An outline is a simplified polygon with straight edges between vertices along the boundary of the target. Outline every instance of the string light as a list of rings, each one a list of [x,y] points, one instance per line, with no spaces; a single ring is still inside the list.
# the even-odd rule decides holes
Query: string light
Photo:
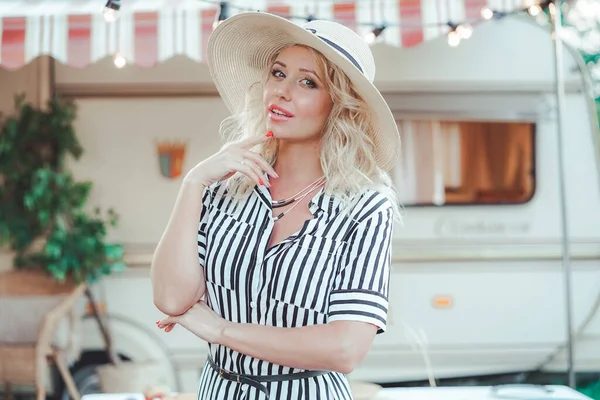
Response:
[[[494,10],[488,7],[483,7],[481,10],[481,16],[483,20],[486,20],[494,18],[498,19],[509,15],[527,11],[529,7],[539,4],[543,8],[547,8],[547,4],[551,3],[556,0],[524,0],[525,7],[515,9],[509,12]],[[195,0],[200,2],[217,6],[222,8],[224,3],[227,3],[228,7],[240,11],[262,11],[255,8],[240,6],[231,1],[201,0]],[[411,24],[404,24],[397,23],[393,24],[384,24],[388,27],[408,27],[413,28],[440,27],[447,24],[445,23]],[[313,15],[297,15],[289,13],[275,12],[270,13],[289,19],[296,19],[309,21],[316,19]],[[373,23],[355,21],[353,24],[360,26],[373,26]],[[343,21],[327,18],[327,20],[343,23],[348,21]],[[469,21],[472,23],[476,23],[478,21]]]
[[[542,12],[550,7],[550,4],[554,2],[551,0],[542,0],[537,3],[535,1],[530,4],[527,5],[527,12],[533,17],[537,17],[538,22],[540,22],[540,18],[538,17],[542,16],[543,18]]]
[[[488,7],[481,8],[481,16],[482,20],[500,19],[512,14],[526,12],[533,17],[537,17],[538,23],[545,23],[539,20],[544,17],[543,10],[547,8],[549,4],[556,0],[524,0],[522,8],[513,10],[509,12],[494,10]],[[469,39],[473,33],[473,29],[471,25],[466,23],[455,24],[450,21],[445,24],[420,24],[411,28],[439,27],[446,24],[450,29],[447,35],[448,44],[453,47],[458,46],[463,39]],[[229,7],[234,8],[240,11],[258,11],[254,9],[237,6],[228,1],[198,0],[207,3],[220,6],[220,11],[213,27],[215,27],[229,16]],[[370,44],[374,43],[387,27],[393,25],[383,24],[364,34],[364,40]],[[273,14],[289,19],[301,19],[309,22],[316,19],[312,14],[307,16],[301,16],[284,13],[273,12]],[[357,25],[369,25],[374,26],[372,24],[359,22]],[[334,22],[344,23],[344,21],[336,21]],[[470,21],[476,23],[481,21]],[[399,23],[393,26],[400,26]]]
[[[508,15],[524,12],[527,12],[530,16],[535,17],[539,24],[543,24],[548,22],[544,11],[557,0],[523,0],[523,7],[509,12],[494,10],[488,7],[481,8],[481,17],[483,21],[487,20],[504,18]],[[450,22],[444,24],[438,23],[424,24],[420,24],[410,27],[414,29],[430,27],[439,27],[443,25],[450,27],[447,36],[448,44],[453,47],[458,46],[462,40],[471,38],[473,32],[473,28],[471,24],[463,23],[458,24]],[[240,11],[261,11],[256,9],[241,7],[233,4],[229,1],[197,0],[206,3],[216,5],[220,8],[213,24],[213,30],[230,16],[230,8],[234,8]],[[118,17],[121,0],[108,0],[103,11],[104,17],[107,23],[115,21]],[[370,44],[374,43],[377,39],[390,24],[382,24],[375,27],[364,35],[364,40]],[[309,22],[317,19],[314,15],[302,16],[273,12],[273,14],[289,19],[302,19]],[[126,61],[121,55],[115,55],[115,64],[120,68],[126,65]],[[357,25],[369,25],[373,26],[373,24],[358,22]],[[473,25],[481,21],[470,21]],[[391,25],[401,27],[400,24]],[[335,21],[341,23],[345,21]],[[405,23],[403,26],[408,27]]]
[[[105,22],[110,23],[116,21],[119,17],[119,12],[121,5],[121,0],[108,0],[103,10],[103,15]]]
[[[460,38],[463,39],[468,39],[472,36],[473,30],[471,26],[467,24],[461,24],[456,27],[456,31]]]
[[[451,22],[446,23],[450,29],[447,35],[448,44],[452,47],[455,47],[459,45],[461,40],[465,39],[469,39],[472,35],[472,27],[467,24],[455,24]]]
[[[481,15],[484,20],[491,20],[492,18],[496,19],[500,19],[508,15],[508,13],[496,10],[494,10],[488,7],[484,7],[481,11]],[[525,9],[517,9],[512,12],[512,13],[516,12],[520,12],[524,10]]]

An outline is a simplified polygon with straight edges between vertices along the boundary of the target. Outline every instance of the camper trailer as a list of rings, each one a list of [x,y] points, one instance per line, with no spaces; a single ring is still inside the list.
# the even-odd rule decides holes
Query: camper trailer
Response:
[[[550,373],[567,369],[566,263],[571,273],[575,371],[600,372],[600,135],[587,78],[574,51],[564,51],[565,107],[559,131],[553,43],[548,28],[523,17],[509,17],[477,25],[472,37],[452,48],[443,35],[407,49],[381,42],[372,45],[378,67],[376,81],[397,118],[402,137],[403,153],[392,173],[403,204],[403,221],[394,228],[388,332],[378,336],[365,361],[351,374],[351,379],[390,384],[409,382],[538,371]],[[81,68],[41,59],[17,71],[0,71],[2,91],[29,88],[38,94],[39,70],[47,71],[57,93],[74,98],[78,107],[76,129],[86,153],[70,166],[77,178],[93,181],[93,206],[116,208],[121,218],[110,239],[125,244],[127,270],[104,280],[93,290],[103,307],[116,351],[127,360],[159,363],[172,390],[194,392],[205,360],[206,344],[180,327],[167,334],[157,329],[154,322],[163,316],[153,305],[149,271],[153,250],[167,221],[181,181],[178,171],[160,165],[161,151],[180,158],[182,173],[218,150],[221,143],[217,128],[228,112],[212,84],[205,64],[178,55],[150,68],[131,66],[117,68],[110,57]],[[83,356],[73,367],[75,379],[82,393],[97,391],[96,366],[107,362],[101,336],[93,317],[83,320]],[[561,202],[561,172],[564,179],[566,198]],[[559,152],[564,156],[564,170],[559,170]]]

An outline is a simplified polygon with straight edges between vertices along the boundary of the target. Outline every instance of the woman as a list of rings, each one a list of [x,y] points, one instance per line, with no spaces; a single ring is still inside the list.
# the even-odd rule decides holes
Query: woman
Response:
[[[385,331],[392,230],[397,208],[387,171],[393,165],[399,149],[399,134],[389,108],[372,83],[375,68],[370,49],[356,33],[339,24],[317,20],[300,27],[280,17],[262,13],[241,13],[225,21],[212,33],[207,54],[210,70],[218,90],[233,115],[221,125],[228,142],[217,154],[199,163],[185,177],[172,215],[151,263],[155,305],[168,316],[156,324],[168,333],[177,323],[209,343],[208,361],[201,376],[198,399],[319,399],[352,399],[346,376],[366,355],[376,334]]]

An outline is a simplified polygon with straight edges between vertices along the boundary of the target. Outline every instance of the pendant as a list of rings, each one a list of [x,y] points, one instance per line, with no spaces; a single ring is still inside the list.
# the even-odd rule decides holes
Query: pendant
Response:
[[[272,201],[272,208],[278,208],[283,207],[292,203],[296,201],[297,200],[293,198],[289,200],[284,200]]]

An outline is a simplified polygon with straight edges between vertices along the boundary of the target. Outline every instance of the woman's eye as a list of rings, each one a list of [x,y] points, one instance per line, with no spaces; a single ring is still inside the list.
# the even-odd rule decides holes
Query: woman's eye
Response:
[[[278,70],[273,70],[272,73],[273,76],[280,78],[284,78],[285,76],[286,75],[282,72]]]
[[[316,88],[316,85],[314,81],[310,79],[303,79],[302,82],[307,86],[312,88]]]

